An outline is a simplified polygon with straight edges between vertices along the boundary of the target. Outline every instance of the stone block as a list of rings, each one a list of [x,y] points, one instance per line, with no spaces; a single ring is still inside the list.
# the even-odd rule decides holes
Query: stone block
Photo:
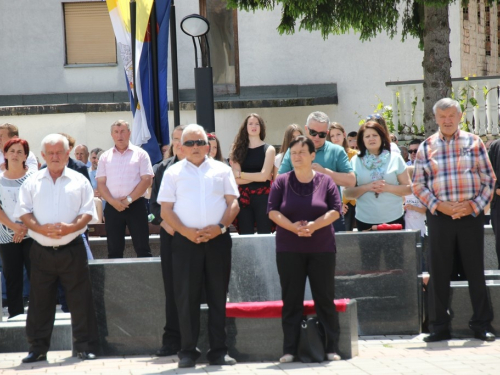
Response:
[[[26,336],[26,314],[22,314],[6,321],[0,322],[0,353],[21,352],[28,352],[29,346]],[[72,350],[72,339],[71,318],[69,313],[57,313],[52,334],[51,341],[50,350]]]
[[[469,320],[471,319],[473,312],[469,294],[468,281],[455,281],[451,282],[450,299],[450,306],[449,310],[452,318],[451,325],[451,332],[452,336],[458,338],[473,337],[473,333],[469,326]],[[490,297],[494,314],[500,314],[500,280],[496,279],[494,280],[486,280],[486,283]],[[492,323],[494,329],[497,325],[494,319]]]

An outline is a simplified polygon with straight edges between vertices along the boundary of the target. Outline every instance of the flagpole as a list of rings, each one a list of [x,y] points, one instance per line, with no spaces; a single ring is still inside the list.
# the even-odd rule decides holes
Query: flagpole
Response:
[[[173,101],[174,127],[180,125],[179,92],[178,70],[177,51],[176,24],[176,16],[174,0],[171,1],[170,16],[170,31],[171,53],[171,63],[172,79]]]
[[[157,28],[156,9],[156,5],[153,1],[150,17],[151,48],[152,60],[152,69],[153,91],[154,119],[154,126],[156,138],[158,142],[160,149],[162,145],[160,118],[159,91],[158,76],[158,55]]]
[[[131,31],[131,36],[132,62],[133,70],[132,68],[133,74],[133,90],[134,106],[134,110],[137,108],[138,102],[136,86],[136,4],[135,0],[130,0],[130,9]]]

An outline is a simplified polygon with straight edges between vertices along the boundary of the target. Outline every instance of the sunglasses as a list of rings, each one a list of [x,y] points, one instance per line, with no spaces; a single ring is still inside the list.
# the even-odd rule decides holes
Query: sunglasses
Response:
[[[408,150],[409,155],[410,154],[417,153],[418,150]]]
[[[309,134],[313,137],[318,136],[320,138],[326,138],[327,134],[327,132],[318,132],[314,130],[310,129],[309,130]]]
[[[377,114],[373,114],[367,117],[366,120],[369,120],[374,118],[378,120],[382,119],[382,116],[380,114],[376,113]]]
[[[200,147],[203,146],[207,145],[207,143],[206,141],[202,139],[197,139],[199,140],[192,140],[186,141],[182,144],[187,147],[200,146]]]

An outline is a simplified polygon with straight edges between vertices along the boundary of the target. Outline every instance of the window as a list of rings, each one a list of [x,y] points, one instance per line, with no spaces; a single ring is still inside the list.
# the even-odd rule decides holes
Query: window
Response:
[[[239,94],[239,62],[238,43],[237,20],[237,11],[225,9],[227,4],[226,0],[200,0],[200,14],[206,17],[210,23],[210,30],[208,34],[208,40],[210,47],[210,56],[213,73],[214,91],[214,95],[235,94]]]
[[[75,64],[117,64],[116,42],[106,2],[93,2],[85,2],[63,3],[65,28],[66,50],[66,64],[70,65]]]

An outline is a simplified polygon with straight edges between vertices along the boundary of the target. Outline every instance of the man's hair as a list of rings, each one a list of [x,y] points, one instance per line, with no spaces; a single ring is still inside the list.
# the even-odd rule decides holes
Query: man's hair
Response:
[[[444,110],[448,109],[449,108],[454,107],[456,108],[458,113],[462,113],[462,111],[459,102],[453,99],[449,98],[443,98],[436,102],[433,107],[433,113],[435,116],[437,109]]]
[[[185,135],[192,133],[201,133],[203,137],[203,138],[207,143],[208,145],[208,138],[206,133],[203,127],[199,125],[195,124],[191,124],[187,126],[184,128],[181,138],[181,143],[184,143]]]
[[[95,153],[97,155],[99,152],[104,151],[100,148],[95,148],[93,149],[92,149],[90,153],[92,154]]]
[[[347,136],[348,137],[357,137],[357,133],[358,134],[356,131],[352,131],[348,133]]]
[[[47,144],[52,145],[54,145],[62,141],[64,148],[65,151],[68,151],[70,147],[69,144],[68,138],[64,135],[60,134],[50,134],[43,138],[43,139],[41,143],[41,149],[44,154],[46,152],[45,147]]]
[[[75,146],[76,140],[76,139],[69,135],[65,133],[58,133],[63,136],[68,140],[69,148],[73,148]]]
[[[175,131],[179,130],[184,131],[184,129],[188,126],[186,125],[178,125],[174,127],[171,134],[171,138],[173,138],[173,135]]]
[[[126,126],[129,131],[130,131],[130,127],[129,123],[124,120],[116,120],[111,126],[110,131],[112,132],[113,127],[116,126]]]
[[[0,130],[2,130],[7,129],[9,138],[15,137],[17,136],[18,138],[19,134],[18,127],[10,123],[5,123],[1,125],[0,126]]]
[[[413,139],[413,140],[409,142],[408,146],[413,145],[419,145],[422,141],[418,139]]]
[[[321,123],[326,123],[328,127],[330,124],[330,120],[326,113],[318,111],[314,111],[316,112],[312,112],[307,118],[306,125],[309,126],[309,124],[311,121],[315,121]]]

